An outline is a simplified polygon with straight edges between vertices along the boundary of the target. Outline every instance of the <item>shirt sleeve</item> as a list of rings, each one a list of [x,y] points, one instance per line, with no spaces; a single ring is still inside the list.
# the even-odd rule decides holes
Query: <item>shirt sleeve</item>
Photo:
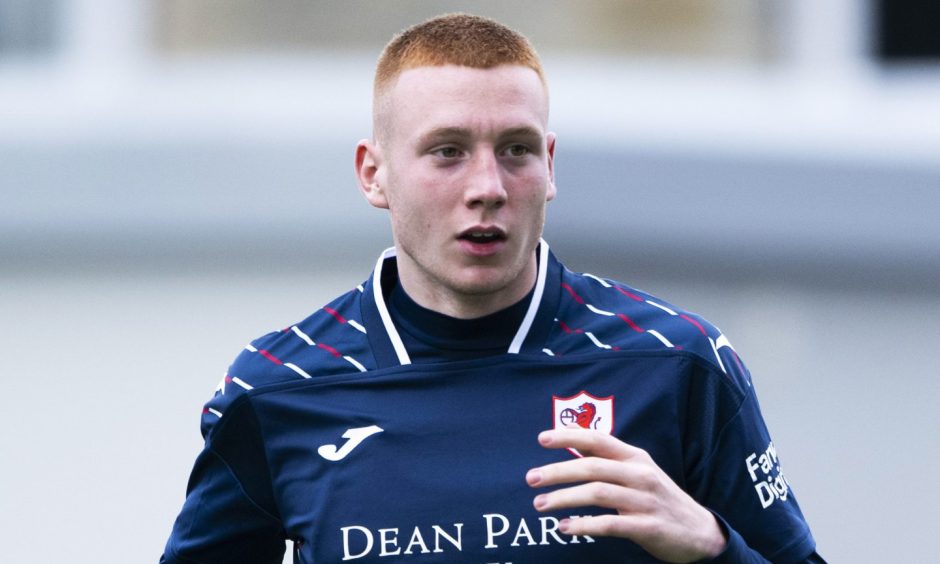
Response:
[[[793,489],[784,474],[780,458],[763,419],[749,374],[738,358],[728,356],[724,365],[726,370],[705,369],[694,378],[686,430],[688,451],[687,487],[693,497],[717,516],[728,537],[728,548],[713,562],[813,562],[816,557],[814,540],[796,499]]]
[[[724,551],[713,559],[706,561],[710,564],[761,564],[770,562],[759,553],[749,547],[740,534],[729,526],[719,515],[715,514],[718,523],[727,536],[728,542]],[[802,564],[826,564],[825,560],[814,550],[810,555],[795,562]]]
[[[186,498],[161,558],[160,563],[210,563],[281,564],[285,548],[285,533],[277,512],[257,420],[247,400],[230,405],[207,438],[205,447],[197,459],[188,484]]]

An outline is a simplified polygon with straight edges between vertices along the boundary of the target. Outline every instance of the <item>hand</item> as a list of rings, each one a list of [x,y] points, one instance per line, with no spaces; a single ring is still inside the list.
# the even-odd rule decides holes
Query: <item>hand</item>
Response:
[[[617,513],[562,520],[558,528],[566,534],[584,536],[615,536],[628,538],[658,559],[676,563],[689,562],[717,556],[724,548],[727,540],[715,517],[680,488],[652,459],[647,452],[599,431],[570,427],[542,432],[537,439],[544,448],[574,448],[584,457],[531,469],[525,478],[532,488],[574,483],[580,484],[537,495],[534,500],[534,507],[541,512],[588,506],[595,506],[614,509]]]

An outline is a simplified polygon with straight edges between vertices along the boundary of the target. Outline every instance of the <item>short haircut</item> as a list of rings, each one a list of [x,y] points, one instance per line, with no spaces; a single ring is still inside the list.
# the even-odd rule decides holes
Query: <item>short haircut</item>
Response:
[[[439,16],[413,26],[399,33],[387,44],[378,61],[374,84],[374,94],[378,95],[404,71],[411,68],[451,64],[483,69],[505,64],[526,66],[535,71],[544,85],[545,80],[540,60],[535,50],[525,36],[491,19],[463,13],[454,13]]]
[[[373,93],[373,117],[374,135],[384,135],[388,122],[381,117],[389,110],[381,97],[404,70],[420,67],[454,65],[483,69],[504,65],[520,65],[535,70],[547,94],[547,86],[540,60],[534,48],[525,36],[491,19],[463,13],[453,13],[438,16],[408,28],[393,37],[380,55],[376,69]]]

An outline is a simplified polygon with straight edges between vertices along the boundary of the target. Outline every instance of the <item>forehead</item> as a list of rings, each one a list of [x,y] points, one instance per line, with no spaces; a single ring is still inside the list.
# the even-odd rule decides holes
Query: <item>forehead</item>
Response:
[[[381,104],[395,131],[403,127],[409,130],[406,134],[444,127],[493,128],[525,126],[544,130],[547,124],[548,110],[548,96],[544,85],[535,70],[519,65],[503,65],[486,69],[452,65],[411,68],[403,71],[383,96]]]

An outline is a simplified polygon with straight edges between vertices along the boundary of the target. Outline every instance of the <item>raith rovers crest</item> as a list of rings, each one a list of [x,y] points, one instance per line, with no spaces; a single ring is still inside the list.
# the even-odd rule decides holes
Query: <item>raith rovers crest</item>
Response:
[[[584,428],[598,430],[608,434],[613,432],[613,403],[614,395],[603,398],[596,397],[583,390],[577,394],[569,397],[553,396],[553,428],[562,428],[568,425],[575,424]]]

